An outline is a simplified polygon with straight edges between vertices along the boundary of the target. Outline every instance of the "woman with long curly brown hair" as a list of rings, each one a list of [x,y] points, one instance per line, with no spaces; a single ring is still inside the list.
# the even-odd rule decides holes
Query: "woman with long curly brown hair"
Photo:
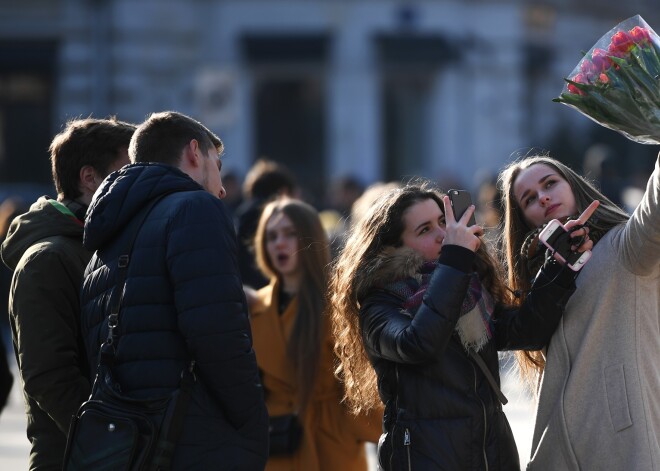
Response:
[[[382,470],[423,469],[445,470],[470,469],[508,470],[519,469],[519,458],[512,433],[502,409],[506,400],[499,389],[498,349],[533,349],[545,346],[560,319],[564,305],[574,288],[574,275],[551,260],[540,270],[534,293],[520,309],[509,309],[510,296],[503,284],[498,265],[482,242],[483,228],[468,224],[474,205],[457,222],[447,198],[427,184],[412,184],[385,193],[351,231],[335,267],[330,286],[335,348],[340,364],[337,373],[345,382],[346,400],[355,412],[369,410],[382,402],[386,406],[378,452],[379,464]]]

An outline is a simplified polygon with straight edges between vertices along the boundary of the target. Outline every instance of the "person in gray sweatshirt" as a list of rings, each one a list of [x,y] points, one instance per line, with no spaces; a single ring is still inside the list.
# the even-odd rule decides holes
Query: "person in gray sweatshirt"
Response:
[[[660,214],[660,165],[657,160],[642,200],[632,214],[628,215],[573,170],[549,156],[532,156],[512,163],[499,175],[505,207],[503,240],[510,285],[523,300],[529,288],[529,281],[545,252],[539,249],[538,232],[551,219],[563,221],[578,216],[595,198],[601,203],[587,223],[594,246],[591,259],[582,269],[576,281],[577,289],[568,304],[558,327],[545,350],[531,355],[519,355],[519,363],[534,379],[538,387],[538,403],[528,470],[660,470]]]

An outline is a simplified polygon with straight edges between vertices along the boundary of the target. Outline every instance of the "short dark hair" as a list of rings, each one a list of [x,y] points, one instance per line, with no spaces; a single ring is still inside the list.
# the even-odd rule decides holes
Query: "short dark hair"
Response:
[[[291,172],[284,166],[272,160],[261,158],[255,162],[246,175],[243,186],[243,192],[245,197],[259,199],[268,200],[276,196],[282,192],[288,195],[292,195],[297,186],[295,178]]]
[[[199,122],[192,118],[181,113],[170,111],[151,114],[146,121],[139,126],[134,134],[129,147],[129,157],[132,162],[158,162],[178,166],[180,162],[182,149],[194,139],[198,142],[201,150],[205,155],[212,148],[216,149],[219,155],[223,150],[223,144],[220,138]]]
[[[106,175],[114,162],[120,157],[120,152],[128,148],[131,137],[136,129],[135,125],[117,120],[114,116],[107,119],[84,118],[71,120],[66,123],[65,129],[54,137],[49,148],[53,180],[59,197],[75,199],[82,195],[79,187],[80,183],[80,169],[88,164],[101,175]]]

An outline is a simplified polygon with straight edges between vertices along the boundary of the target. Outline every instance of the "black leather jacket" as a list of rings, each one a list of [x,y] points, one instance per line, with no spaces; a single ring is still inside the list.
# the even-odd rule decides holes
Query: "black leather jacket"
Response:
[[[379,394],[386,407],[384,418],[384,433],[380,440],[378,454],[380,466],[385,470],[520,470],[519,459],[513,435],[499,401],[484,374],[464,348],[455,330],[463,300],[467,290],[474,253],[457,246],[447,246],[443,250],[438,266],[433,274],[422,303],[414,316],[402,308],[403,300],[400,295],[383,288],[373,287],[361,303],[360,323],[367,353],[378,377]],[[558,324],[567,300],[574,290],[574,273],[549,262],[539,274],[531,292],[520,309],[508,309],[501,305],[495,307],[493,338],[478,352],[499,384],[499,374],[497,350],[520,349],[538,350],[547,345]]]

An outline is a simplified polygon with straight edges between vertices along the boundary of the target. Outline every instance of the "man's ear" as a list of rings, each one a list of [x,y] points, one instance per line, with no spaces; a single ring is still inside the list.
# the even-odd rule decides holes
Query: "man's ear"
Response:
[[[97,172],[93,167],[89,165],[85,165],[80,169],[79,176],[81,190],[82,194],[89,193],[93,194],[101,183],[102,179],[99,178]]]
[[[201,152],[198,141],[196,139],[192,139],[184,149],[182,158],[189,167],[195,168],[199,167],[202,163],[198,150]]]

